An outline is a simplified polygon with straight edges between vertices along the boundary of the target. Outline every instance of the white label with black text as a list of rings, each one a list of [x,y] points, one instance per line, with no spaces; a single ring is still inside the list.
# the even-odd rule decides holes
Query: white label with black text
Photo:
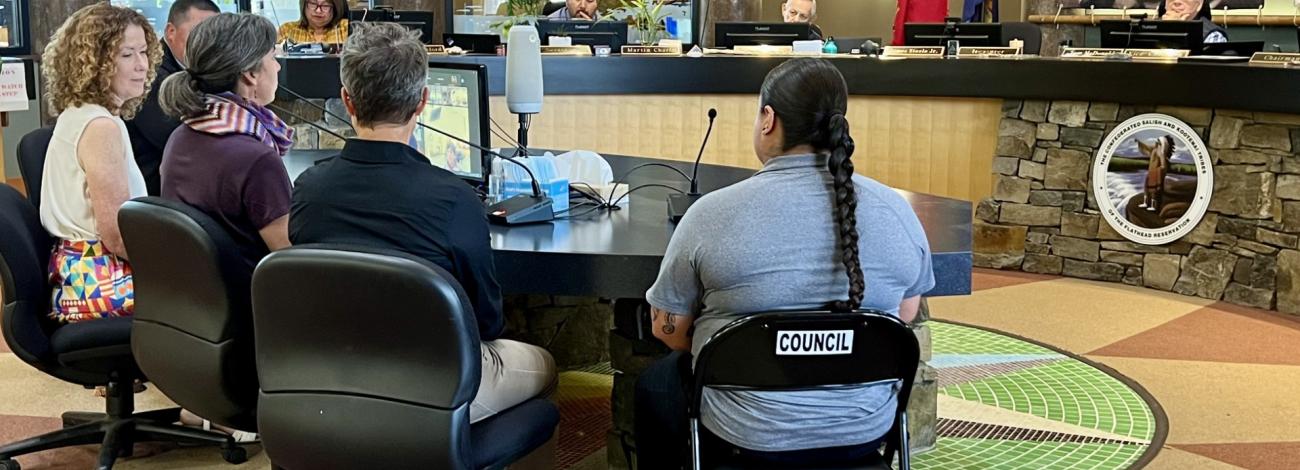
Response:
[[[853,338],[854,330],[836,330],[814,331],[805,330],[801,331],[777,331],[776,355],[843,355],[852,353]]]

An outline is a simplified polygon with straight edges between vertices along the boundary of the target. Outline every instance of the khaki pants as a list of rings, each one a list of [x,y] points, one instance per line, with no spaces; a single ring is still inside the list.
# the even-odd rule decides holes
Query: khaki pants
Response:
[[[482,372],[480,386],[470,408],[471,422],[478,422],[530,399],[551,393],[556,385],[557,377],[556,365],[550,353],[541,347],[506,339],[500,339],[481,343]]]

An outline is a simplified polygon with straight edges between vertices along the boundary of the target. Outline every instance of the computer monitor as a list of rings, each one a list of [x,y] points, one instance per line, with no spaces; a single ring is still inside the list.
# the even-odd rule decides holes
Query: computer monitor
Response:
[[[455,33],[443,33],[443,44],[448,47],[459,47],[467,53],[496,54],[497,46],[501,44],[500,36],[496,34],[477,34]]]
[[[957,40],[960,47],[997,47],[1002,45],[1002,25],[998,23],[905,23],[904,28],[904,45],[911,46],[946,46],[949,39]]]
[[[715,42],[718,47],[727,48],[738,46],[771,45],[789,45],[798,40],[809,40],[815,38],[811,24],[807,23],[773,23],[751,22],[717,22],[715,26]]]
[[[426,85],[429,91],[429,100],[419,118],[421,123],[482,146],[490,146],[489,107],[486,65],[480,64],[445,62],[432,62],[429,66]],[[414,144],[435,166],[445,169],[471,182],[485,182],[490,168],[490,157],[479,150],[423,127],[417,127]]]
[[[1201,51],[1204,35],[1201,21],[1191,21],[1135,20],[1107,20],[1099,22],[1102,48],[1163,49],[1182,49],[1193,51]]]
[[[393,21],[393,10],[389,9],[358,9],[349,11],[349,20],[350,24],[360,22],[389,22]]]
[[[434,16],[432,12],[422,11],[402,11],[393,11],[392,17],[392,21],[412,30],[419,31],[421,42],[425,44],[434,44]]]
[[[549,44],[549,36],[566,36],[571,38],[574,45],[609,45],[613,51],[618,51],[628,40],[628,24],[618,21],[601,21],[597,22],[580,20],[538,20],[537,25],[539,34],[544,44]]]
[[[1210,43],[1204,44],[1203,48],[1199,55],[1214,56],[1249,57],[1258,52],[1262,52],[1264,48],[1264,41],[1236,41],[1234,42]]]

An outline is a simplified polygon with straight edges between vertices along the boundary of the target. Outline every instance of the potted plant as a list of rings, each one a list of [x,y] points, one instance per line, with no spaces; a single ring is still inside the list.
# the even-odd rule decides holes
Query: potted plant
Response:
[[[506,14],[508,18],[502,21],[492,24],[491,28],[500,30],[503,37],[509,37],[509,32],[512,27],[516,25],[525,24],[533,25],[542,15],[543,8],[545,4],[545,0],[507,0],[506,7]]]
[[[656,45],[666,32],[664,21],[668,14],[660,11],[667,2],[666,0],[620,0],[621,8],[629,14],[628,19],[629,26],[638,32],[638,42],[643,45]]]

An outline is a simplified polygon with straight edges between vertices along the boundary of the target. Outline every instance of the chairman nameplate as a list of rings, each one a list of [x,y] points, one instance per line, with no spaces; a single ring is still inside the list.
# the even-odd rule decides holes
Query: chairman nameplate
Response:
[[[945,48],[941,46],[885,46],[883,53],[884,57],[903,58],[941,58],[944,56]]]
[[[682,54],[682,49],[680,45],[655,46],[643,45],[623,45],[620,51],[622,55],[629,56],[678,56]]]
[[[1290,66],[1300,66],[1300,54],[1296,53],[1256,52],[1251,57],[1249,63],[1253,65]]]
[[[540,51],[542,55],[555,56],[559,55],[568,56],[590,56],[594,53],[589,45],[571,45],[569,46],[541,46]]]
[[[448,54],[444,45],[427,45],[425,46],[427,54],[432,55],[446,55]]]
[[[959,47],[958,52],[958,58],[987,58],[1010,57],[1016,57],[1021,55],[1021,48],[1013,47]]]

